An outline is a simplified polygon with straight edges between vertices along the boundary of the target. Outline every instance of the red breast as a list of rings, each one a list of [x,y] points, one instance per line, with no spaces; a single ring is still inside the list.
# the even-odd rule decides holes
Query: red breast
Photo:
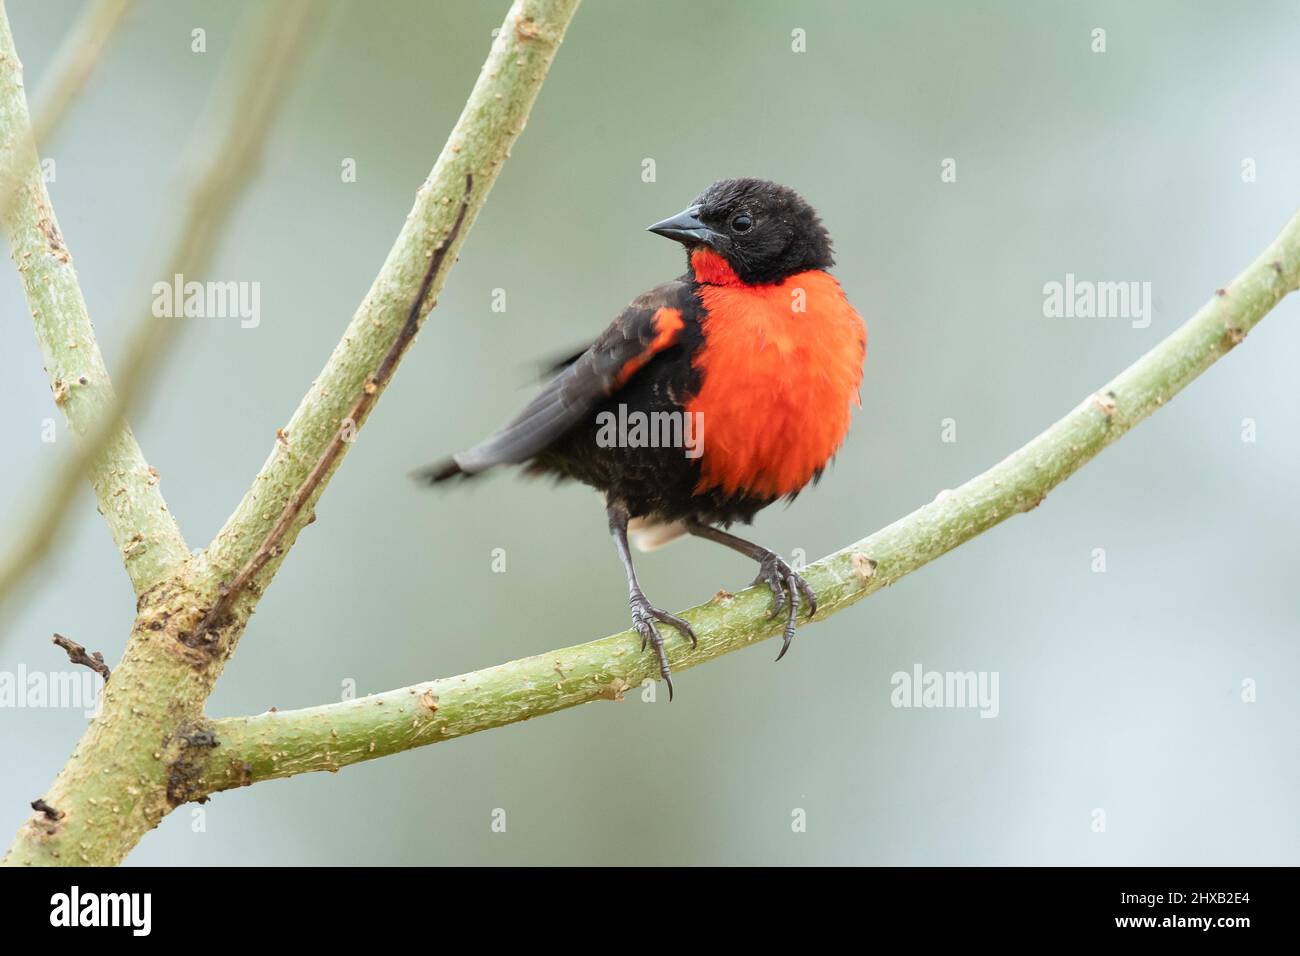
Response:
[[[775,499],[798,492],[826,465],[842,443],[850,425],[851,407],[860,404],[859,391],[866,351],[866,327],[834,277],[821,270],[799,272],[775,284],[748,285],[739,280],[724,259],[708,249],[698,249],[690,258],[706,313],[702,321],[704,343],[692,360],[703,381],[699,392],[687,405],[687,411],[701,413],[704,429],[699,492],[719,486],[725,492]]]

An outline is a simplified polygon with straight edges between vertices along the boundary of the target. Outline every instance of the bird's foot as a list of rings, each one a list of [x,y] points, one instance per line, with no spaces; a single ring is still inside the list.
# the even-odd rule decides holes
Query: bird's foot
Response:
[[[780,613],[783,607],[787,609],[787,617],[783,635],[783,644],[776,660],[780,660],[786,653],[794,636],[801,596],[806,599],[808,607],[807,613],[810,618],[816,613],[817,605],[816,594],[803,578],[782,558],[774,552],[769,552],[759,560],[760,570],[753,584],[767,583],[773,594],[773,606],[768,618],[774,618]]]
[[[671,678],[671,671],[664,648],[663,641],[655,622],[670,624],[690,639],[693,647],[697,645],[697,638],[690,624],[680,617],[653,607],[639,590],[632,593],[629,600],[632,617],[633,627],[642,638],[641,651],[645,651],[647,644],[653,647],[660,666],[660,673],[668,688],[670,702],[673,696],[673,686]]]

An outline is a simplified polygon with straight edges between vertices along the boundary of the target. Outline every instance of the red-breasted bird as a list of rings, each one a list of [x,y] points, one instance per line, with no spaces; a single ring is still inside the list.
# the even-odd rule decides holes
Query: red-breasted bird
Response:
[[[610,533],[627,575],[633,628],[653,647],[672,699],[670,668],[656,621],[671,625],[696,642],[689,622],[651,605],[639,587],[628,546],[629,526],[660,543],[684,533],[714,541],[758,561],[757,583],[767,583],[773,594],[773,616],[787,609],[781,658],[792,640],[801,603],[815,614],[817,596],[780,555],[722,530],[735,522],[749,523],[760,509],[782,498],[791,499],[820,476],[845,439],[859,392],[866,347],[866,326],[828,270],[833,263],[830,237],[812,207],[791,189],[755,178],[713,183],[684,211],[647,229],[686,246],[688,272],[637,297],[588,348],[556,365],[554,378],[503,428],[472,448],[417,474],[432,483],[479,474],[497,465],[523,464],[527,472],[586,483],[605,495]],[[654,441],[646,435],[692,438],[694,446]]]

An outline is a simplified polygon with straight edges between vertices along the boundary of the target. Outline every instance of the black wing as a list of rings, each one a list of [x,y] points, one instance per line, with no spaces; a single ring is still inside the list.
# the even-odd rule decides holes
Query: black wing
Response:
[[[675,343],[683,327],[682,312],[693,291],[688,281],[676,280],[657,287],[634,300],[593,344],[569,363],[502,429],[478,444],[447,461],[418,472],[416,476],[434,483],[459,475],[473,475],[497,465],[521,463],[538,454],[586,416],[659,352]]]

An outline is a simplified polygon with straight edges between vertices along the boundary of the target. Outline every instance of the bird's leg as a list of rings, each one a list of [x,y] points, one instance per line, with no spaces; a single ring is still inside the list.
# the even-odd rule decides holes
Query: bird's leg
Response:
[[[693,646],[697,644],[697,638],[690,624],[681,618],[652,606],[639,587],[628,546],[627,529],[629,518],[628,511],[622,505],[610,504],[607,508],[610,532],[621,561],[625,568],[629,589],[629,601],[634,629],[641,635],[643,653],[648,642],[653,647],[659,662],[661,675],[668,687],[670,702],[673,696],[673,687],[670,668],[662,639],[655,625],[656,621],[670,624],[690,638]]]
[[[815,593],[802,577],[792,569],[786,561],[773,551],[711,526],[693,520],[687,522],[687,529],[690,534],[716,542],[747,556],[759,563],[760,570],[753,584],[767,583],[773,594],[773,606],[770,617],[775,617],[784,607],[788,607],[781,651],[776,659],[780,660],[789,648],[794,635],[801,595],[807,600],[809,618],[816,613],[817,603]]]

